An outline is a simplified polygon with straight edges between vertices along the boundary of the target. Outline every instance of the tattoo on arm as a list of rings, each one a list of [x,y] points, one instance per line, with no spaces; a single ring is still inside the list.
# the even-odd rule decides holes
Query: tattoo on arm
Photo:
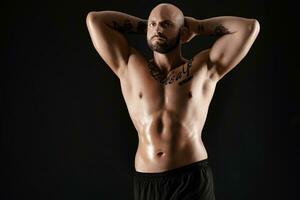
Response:
[[[205,31],[203,24],[200,24],[198,27],[198,34],[199,34]]]
[[[213,36],[222,36],[226,34],[230,34],[232,32],[229,32],[229,30],[221,24],[216,26],[214,32],[210,35]]]
[[[116,21],[112,21],[113,23],[113,28],[118,31],[123,33],[127,32],[131,32],[133,29],[133,27],[130,21],[129,20],[125,20],[123,25],[121,25],[117,22]]]
[[[130,20],[125,20],[123,24],[119,24],[118,22],[113,20],[112,22],[113,26],[113,29],[122,33],[138,33],[143,34],[141,33],[146,33],[147,29],[147,22],[146,20],[138,22],[136,27],[135,28]]]

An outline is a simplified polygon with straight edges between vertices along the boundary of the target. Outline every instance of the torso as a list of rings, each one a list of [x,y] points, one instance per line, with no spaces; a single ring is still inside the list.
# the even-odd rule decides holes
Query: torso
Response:
[[[151,75],[148,64],[150,63],[141,55],[136,52],[130,56],[126,70],[120,80],[122,92],[128,109],[129,114],[137,131],[139,141],[135,159],[135,170],[141,172],[162,172],[192,163],[201,160],[206,159],[208,156],[201,137],[202,130],[205,122],[208,110],[216,85],[216,81],[212,81],[209,77],[208,68],[206,62],[207,53],[203,53],[202,58],[191,61],[191,67],[188,66],[188,62],[181,66],[177,67],[168,74],[170,75],[175,74],[174,78],[169,79],[170,84],[162,84]]]

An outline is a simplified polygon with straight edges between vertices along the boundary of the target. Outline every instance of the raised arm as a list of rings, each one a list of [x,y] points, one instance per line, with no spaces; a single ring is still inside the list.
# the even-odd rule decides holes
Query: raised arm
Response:
[[[210,76],[217,80],[221,79],[221,78],[239,63],[245,56],[254,42],[260,30],[259,22],[255,19],[248,19],[239,17],[229,16],[222,16],[202,20],[198,20],[190,17],[186,17],[187,26],[190,32],[190,36],[189,40],[193,37],[198,35],[219,36],[212,46],[208,51],[208,64]],[[195,60],[201,53],[195,56]]]
[[[119,12],[115,11],[93,11],[88,13],[86,20],[87,27],[91,37],[93,45],[99,54],[116,75],[120,77],[126,67],[131,53],[131,49],[126,38],[124,34],[127,33],[146,34],[147,26],[147,21],[134,16]]]

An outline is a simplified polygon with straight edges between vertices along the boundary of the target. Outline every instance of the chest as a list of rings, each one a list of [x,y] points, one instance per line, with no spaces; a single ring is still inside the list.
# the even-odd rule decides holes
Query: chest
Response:
[[[205,76],[201,71],[190,68],[186,65],[186,66],[179,67],[163,77],[154,69],[141,65],[143,66],[137,67],[129,67],[128,72],[126,78],[122,82],[122,89],[123,93],[126,103],[131,105],[137,106],[141,105],[143,108],[156,109],[160,109],[163,107],[167,108],[174,109],[182,108],[189,104],[198,100],[202,97],[201,85],[203,85],[205,80]]]

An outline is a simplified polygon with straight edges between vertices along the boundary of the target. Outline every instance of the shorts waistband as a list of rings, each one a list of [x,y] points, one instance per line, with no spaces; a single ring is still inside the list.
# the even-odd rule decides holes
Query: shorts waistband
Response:
[[[134,173],[135,177],[139,177],[144,178],[142,177],[149,178],[156,178],[160,177],[177,176],[181,174],[185,173],[197,168],[201,167],[205,167],[209,165],[208,159],[204,159],[184,166],[172,169],[167,171],[161,172],[157,172],[151,173],[153,172],[148,173],[144,172],[139,172],[135,170]]]

